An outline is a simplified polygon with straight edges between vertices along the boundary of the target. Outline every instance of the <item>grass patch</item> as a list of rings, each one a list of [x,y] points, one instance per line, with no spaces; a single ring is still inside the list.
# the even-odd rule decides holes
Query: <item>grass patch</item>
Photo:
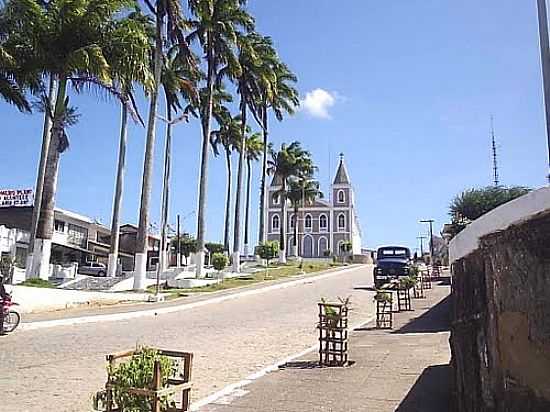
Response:
[[[271,265],[267,271],[263,269],[253,273],[243,273],[243,277],[231,278],[225,279],[223,282],[202,287],[186,289],[162,289],[161,292],[169,294],[168,299],[177,297],[191,293],[203,293],[220,291],[234,288],[247,286],[266,281],[270,281],[287,278],[305,273],[309,274],[318,272],[332,268],[342,266],[341,264],[313,263],[305,263],[301,269],[296,263],[284,265],[277,264]],[[155,292],[153,287],[152,292]]]
[[[50,281],[38,278],[31,278],[33,279],[28,279],[17,285],[19,286],[23,286],[41,288],[55,288],[57,287],[50,282]]]

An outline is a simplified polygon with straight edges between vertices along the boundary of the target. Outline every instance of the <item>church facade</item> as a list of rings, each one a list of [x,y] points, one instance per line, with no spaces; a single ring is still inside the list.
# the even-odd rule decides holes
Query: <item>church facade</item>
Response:
[[[267,237],[268,241],[279,241],[282,222],[286,223],[286,254],[290,256],[297,252],[294,243],[294,225],[298,223],[298,240],[297,251],[298,255],[304,258],[326,258],[334,255],[339,256],[346,254],[341,248],[341,244],[348,241],[352,243],[352,254],[357,255],[361,254],[361,233],[356,210],[354,190],[342,154],[330,191],[330,196],[325,193],[329,200],[317,199],[311,202],[306,202],[305,206],[300,208],[296,217],[289,201],[286,207],[286,218],[282,220],[280,199],[275,195],[281,188],[281,182],[279,177],[274,177],[269,188],[267,215],[266,219]]]

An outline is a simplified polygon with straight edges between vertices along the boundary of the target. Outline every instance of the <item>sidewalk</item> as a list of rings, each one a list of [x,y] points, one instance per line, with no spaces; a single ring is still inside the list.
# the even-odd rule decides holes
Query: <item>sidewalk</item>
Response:
[[[251,411],[274,412],[300,412],[309,411],[346,412],[350,411],[375,412],[397,411],[402,412],[443,412],[449,410],[450,386],[450,372],[448,364],[450,360],[449,333],[450,288],[446,282],[435,282],[433,289],[426,291],[427,299],[412,299],[413,311],[394,314],[394,329],[390,331],[375,330],[370,323],[350,333],[350,359],[355,364],[344,368],[319,368],[317,350],[249,384],[240,388],[210,404],[200,408],[200,412],[244,412]]]

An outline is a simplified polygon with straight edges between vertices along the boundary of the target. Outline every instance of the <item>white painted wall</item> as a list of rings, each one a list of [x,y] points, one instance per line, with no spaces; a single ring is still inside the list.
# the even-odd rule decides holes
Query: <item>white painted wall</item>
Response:
[[[471,223],[450,242],[449,249],[449,257],[451,263],[464,257],[476,250],[478,248],[480,238],[489,234],[504,230],[511,225],[523,222],[538,214],[546,211],[550,211],[550,187],[544,187],[505,204],[495,209]]]

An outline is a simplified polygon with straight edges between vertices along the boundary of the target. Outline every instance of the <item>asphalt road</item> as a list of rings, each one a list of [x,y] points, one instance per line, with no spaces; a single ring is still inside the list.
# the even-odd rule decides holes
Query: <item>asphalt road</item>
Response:
[[[352,304],[351,324],[367,319],[374,314],[373,293],[360,288],[372,285],[372,266],[361,266],[343,271],[322,279],[312,278],[305,283],[173,313],[127,320],[54,327],[45,329],[21,331],[0,338],[0,411],[91,411],[91,398],[93,393],[102,388],[105,382],[105,354],[131,349],[138,345],[143,345],[194,352],[192,401],[201,399],[281,359],[304,350],[316,342],[317,303],[322,296],[328,300],[350,296]]]

